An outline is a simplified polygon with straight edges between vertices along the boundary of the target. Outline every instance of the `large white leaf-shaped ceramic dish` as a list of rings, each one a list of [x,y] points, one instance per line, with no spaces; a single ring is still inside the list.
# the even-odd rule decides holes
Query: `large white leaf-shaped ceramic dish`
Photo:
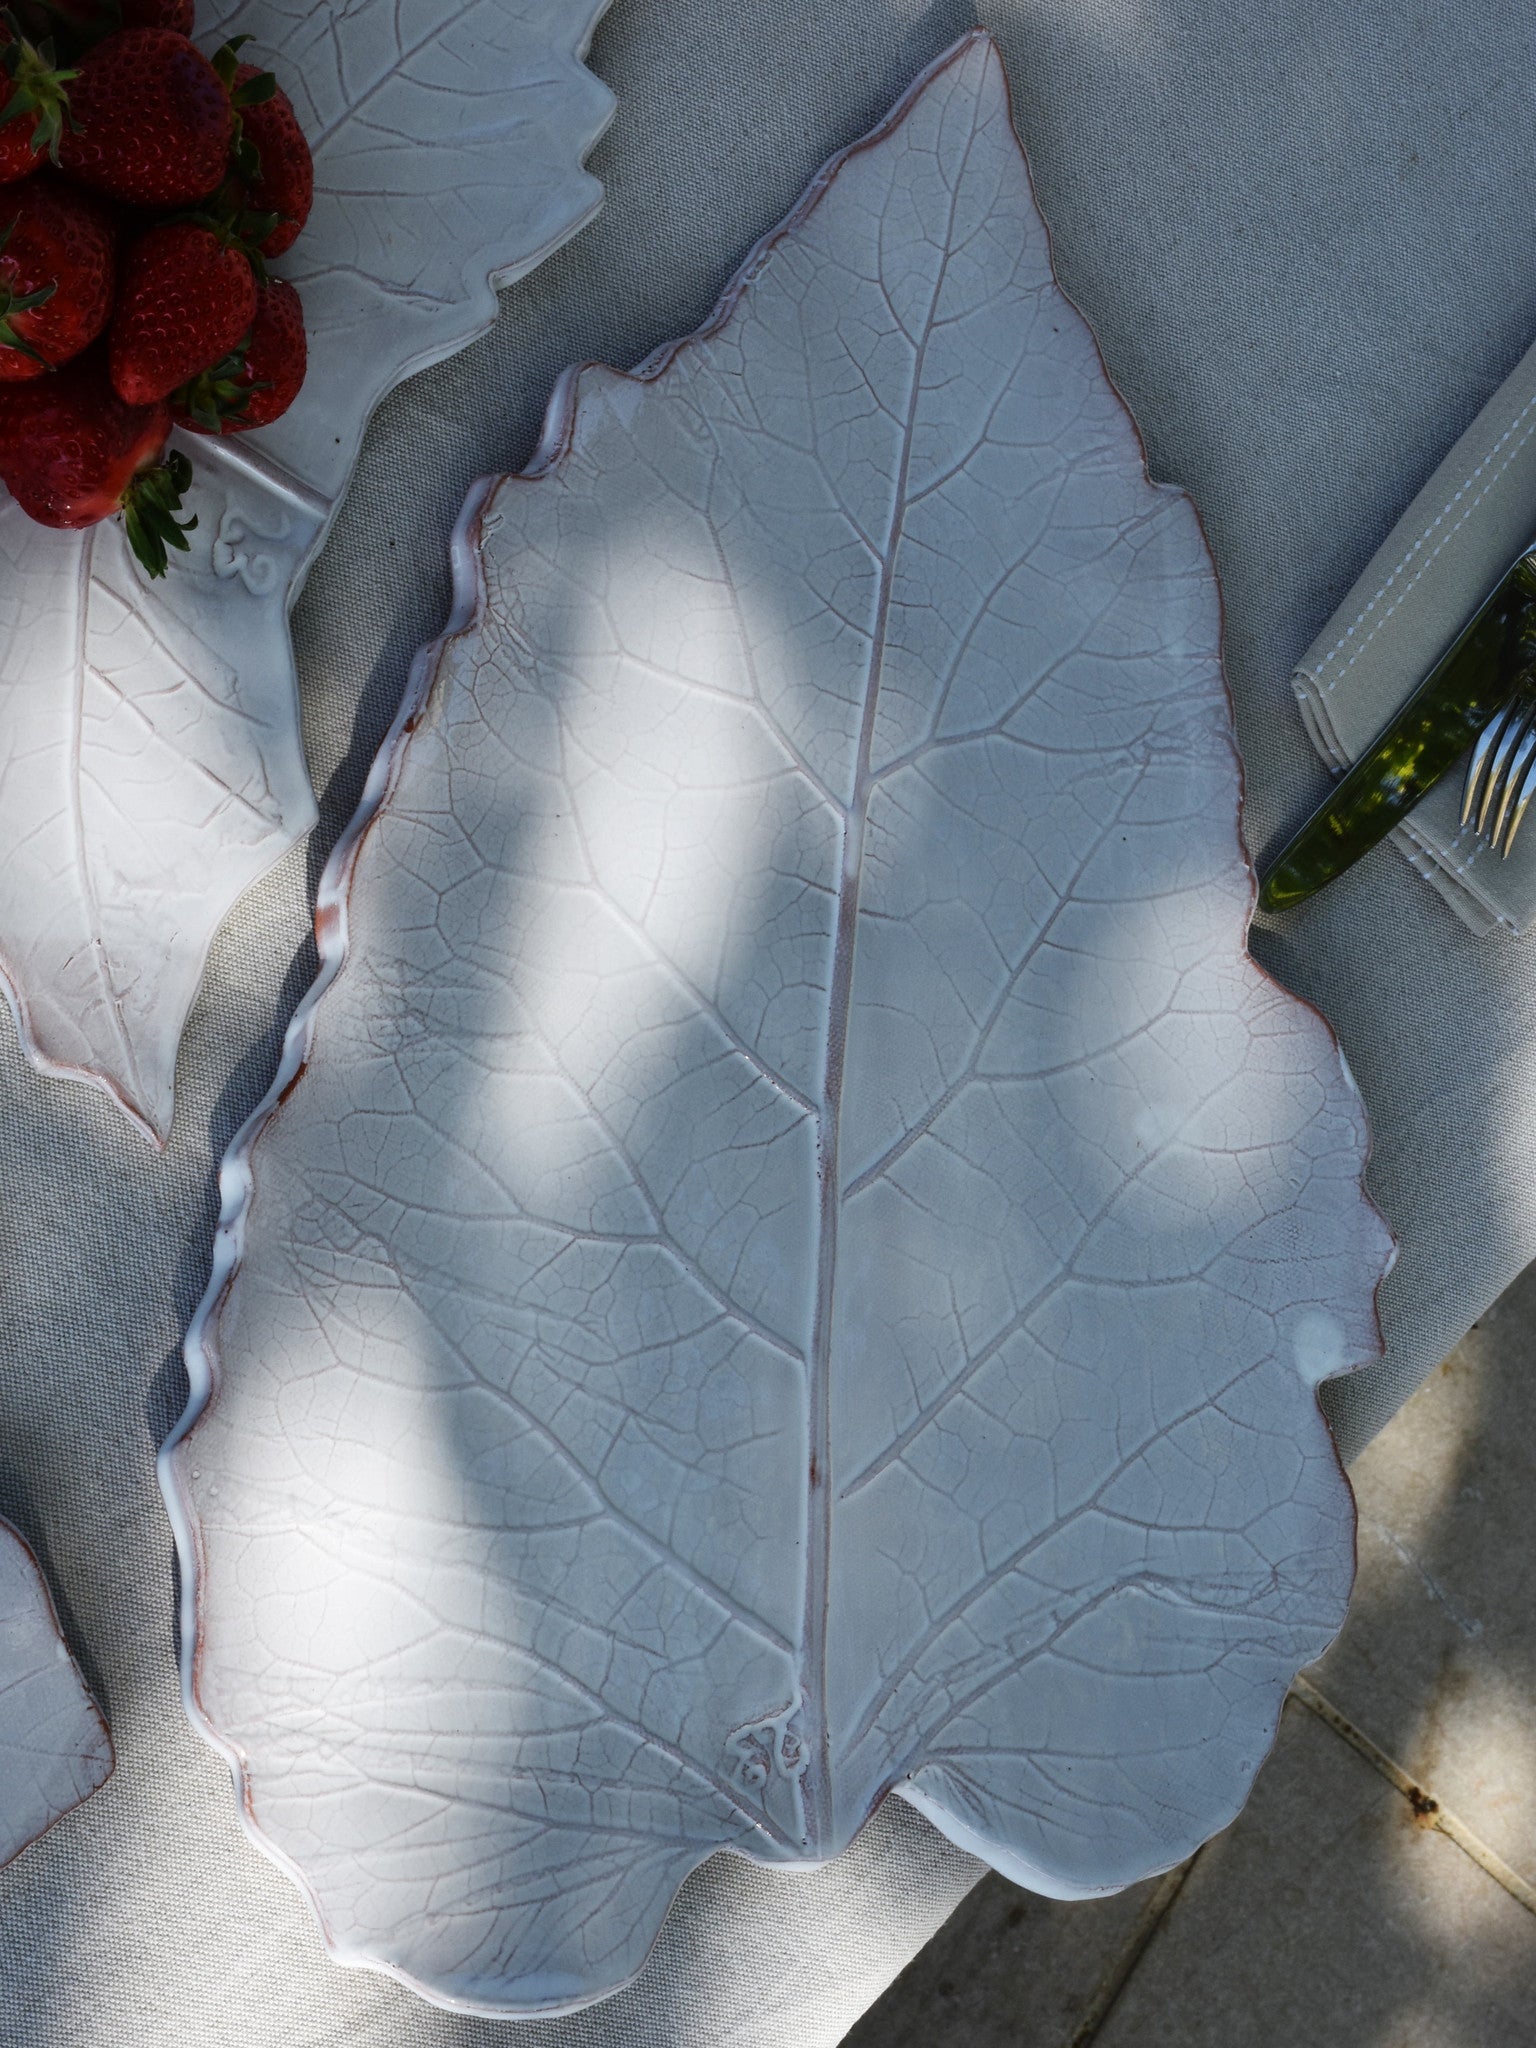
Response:
[[[317,197],[308,230],[277,268],[299,285],[310,332],[310,376],[295,408],[271,428],[224,443],[185,437],[194,468],[192,553],[152,585],[137,567],[116,524],[76,536],[36,528],[0,490],[0,966],[27,1050],[40,1067],[105,1086],[155,1137],[170,1127],[176,1050],[214,932],[237,898],[313,825],[315,810],[303,755],[287,614],[338,504],[373,406],[408,373],[461,347],[495,318],[494,286],[521,276],[592,216],[602,194],[581,163],[611,114],[611,95],[580,62],[606,0],[351,0],[319,7],[302,0],[221,0],[200,10],[199,40],[206,49],[239,32],[281,76],[316,152]]]
[[[1362,1193],[1363,1117],[1327,1027],[1246,958],[1249,901],[1213,570],[1189,501],[1147,480],[1137,436],[1053,270],[991,43],[962,42],[756,253],[709,329],[630,376],[589,368],[564,380],[535,471],[482,490],[459,537],[459,631],[427,662],[323,889],[321,985],[300,1012],[274,1096],[230,1156],[215,1277],[188,1346],[195,1396],[163,1474],[184,1557],[189,1708],[235,1764],[257,1836],[311,1892],[336,1955],[390,1969],[443,2003],[507,2013],[593,1999],[636,1971],[683,1876],[715,1848],[789,1862],[834,1856],[892,1788],[1005,1872],[1063,1897],[1110,1890],[1177,1861],[1233,1815],[1271,1741],[1286,1683],[1338,1627],[1352,1575],[1352,1501],[1314,1397],[1318,1378],[1373,1354],[1386,1235]]]
[[[54,1608],[38,1565],[29,1547],[8,1523],[0,1522],[0,1866],[6,1863],[105,1782],[114,1765],[107,1728],[82,1681],[60,1633]]]

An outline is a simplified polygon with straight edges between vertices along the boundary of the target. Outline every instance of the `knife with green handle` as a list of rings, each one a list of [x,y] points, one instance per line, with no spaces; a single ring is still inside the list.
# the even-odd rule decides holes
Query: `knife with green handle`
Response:
[[[1536,648],[1527,644],[1536,616],[1536,550],[1533,546],[1508,571],[1394,718],[1340,780],[1263,875],[1258,907],[1272,912],[1293,908],[1335,879],[1384,838],[1430,791],[1511,697]]]

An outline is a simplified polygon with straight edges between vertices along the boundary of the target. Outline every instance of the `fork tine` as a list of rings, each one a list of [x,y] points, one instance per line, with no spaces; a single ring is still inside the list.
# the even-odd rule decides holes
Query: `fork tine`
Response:
[[[1512,701],[1502,721],[1502,729],[1483,789],[1477,820],[1478,834],[1486,834],[1489,812],[1503,792],[1508,764],[1530,724],[1533,703],[1523,690]]]
[[[1517,717],[1516,702],[1513,698],[1491,725],[1486,735],[1488,742],[1484,757],[1484,771],[1475,820],[1475,829],[1481,834],[1493,795],[1497,771],[1505,741],[1509,738]]]
[[[1500,843],[1497,833],[1494,842],[1498,847],[1502,858],[1508,858],[1521,823],[1536,791],[1536,729],[1528,735],[1518,775],[1504,803],[1509,814],[1507,827]]]
[[[1465,781],[1460,823],[1464,828],[1471,819],[1477,806],[1480,789],[1487,767],[1502,735],[1510,711],[1507,705],[1485,727],[1477,739]]]
[[[1491,844],[1496,848],[1500,847],[1507,819],[1536,751],[1536,730],[1528,720],[1518,742],[1505,763],[1502,787],[1490,837]]]

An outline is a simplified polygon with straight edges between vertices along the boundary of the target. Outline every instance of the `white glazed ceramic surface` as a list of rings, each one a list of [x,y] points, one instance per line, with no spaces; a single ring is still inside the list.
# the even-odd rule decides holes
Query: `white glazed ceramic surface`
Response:
[[[1386,1234],[1361,1192],[1364,1118],[1326,1025],[1252,966],[1216,580],[1189,501],[1147,480],[1137,436],[1053,270],[991,43],[962,42],[756,253],[709,329],[630,376],[587,368],[563,381],[535,471],[478,493],[460,535],[458,631],[427,659],[321,896],[322,981],[299,1015],[273,1096],[229,1157],[215,1277],[188,1346],[195,1398],[163,1472],[183,1556],[189,1705],[238,1769],[257,1836],[310,1892],[338,1957],[389,1969],[442,2003],[509,2013],[595,1999],[637,1970],[683,1877],[715,1848],[791,1863],[834,1856],[892,1788],[1009,1875],[1061,1897],[1108,1891],[1176,1862],[1233,1816],[1271,1742],[1287,1682],[1338,1628],[1352,1575],[1352,1500],[1315,1402],[1318,1379],[1373,1355]]]
[[[32,1551],[10,1525],[0,1521],[0,1866],[7,1862],[105,1782],[114,1764],[107,1728],[85,1688],[61,1636],[51,1600]]]
[[[461,347],[495,318],[494,286],[524,274],[593,215],[602,193],[581,162],[611,115],[611,95],[580,62],[606,0],[353,0],[317,8],[305,0],[216,0],[199,8],[198,42],[207,50],[236,32],[254,36],[247,54],[277,69],[316,152],[317,201],[306,233],[276,268],[300,287],[310,336],[310,376],[295,408],[271,428],[219,443],[183,437],[194,467],[192,552],[154,584],[136,567],[116,524],[75,536],[35,527],[0,489],[0,963],[27,1051],[41,1067],[103,1085],[157,1138],[170,1124],[176,1051],[215,930],[234,903],[315,821],[302,747],[287,613],[342,494],[372,408],[404,375]]]

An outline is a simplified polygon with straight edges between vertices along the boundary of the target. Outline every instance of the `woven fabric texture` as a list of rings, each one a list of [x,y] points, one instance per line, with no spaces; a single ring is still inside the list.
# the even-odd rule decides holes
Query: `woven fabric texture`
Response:
[[[831,151],[863,132],[973,17],[966,0],[616,1],[592,52],[621,109],[593,162],[610,202],[593,227],[505,298],[500,323],[479,345],[400,390],[376,418],[346,510],[297,610],[307,744],[324,811],[320,833],[245,901],[220,940],[183,1050],[173,1142],[158,1158],[100,1096],[33,1075],[0,1029],[0,1504],[43,1555],[76,1653],[111,1714],[120,1762],[113,1782],[0,1876],[0,2048],[490,2048],[749,2048],[833,2044],[952,1908],[980,1870],[895,1802],[841,1863],[817,1874],[763,1873],[721,1857],[696,1874],[642,1980],[620,1998],[573,2019],[500,2025],[436,2012],[383,1978],[331,1967],[299,1894],[240,1837],[225,1772],[182,1720],[173,1665],[171,1544],[153,1480],[153,1451],[182,1403],[179,1337],[207,1275],[217,1157],[270,1078],[283,1022],[310,975],[308,895],[398,700],[411,655],[446,615],[448,532],[470,481],[527,460],[556,373],[580,357],[628,364],[701,320],[741,257]],[[1283,9],[1195,0],[990,0],[1065,284],[1086,311],[1146,435],[1153,472],[1190,488],[1206,520],[1226,589],[1229,663],[1249,775],[1248,832],[1256,853],[1274,848],[1327,782],[1289,693],[1289,672],[1407,503],[1536,332],[1536,107],[1525,87],[1536,21],[1504,0],[1472,0],[1407,22],[1395,0],[1291,0]],[[1388,1359],[1328,1396],[1345,1447],[1359,1446],[1536,1249],[1536,1192],[1508,1164],[1528,1103],[1536,954],[1503,937],[1477,941],[1401,862],[1383,853],[1295,917],[1255,934],[1261,959],[1333,1018],[1374,1115],[1376,1193],[1404,1248],[1384,1298]]]

